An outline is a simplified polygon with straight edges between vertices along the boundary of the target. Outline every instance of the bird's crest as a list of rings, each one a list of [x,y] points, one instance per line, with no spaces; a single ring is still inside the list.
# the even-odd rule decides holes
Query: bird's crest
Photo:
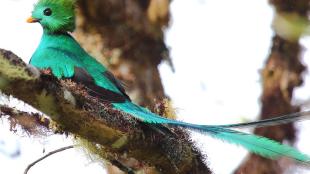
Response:
[[[43,5],[43,6],[55,4],[57,5],[61,5],[68,8],[74,8],[75,4],[76,4],[76,0],[39,0],[35,5],[35,6],[39,5]]]
[[[34,12],[33,10],[32,15],[34,18],[38,18],[40,22],[43,27],[44,28],[51,32],[68,32],[66,31],[72,32],[75,28],[75,10],[76,0],[39,0],[34,6]],[[49,12],[45,14],[45,10],[49,10]]]

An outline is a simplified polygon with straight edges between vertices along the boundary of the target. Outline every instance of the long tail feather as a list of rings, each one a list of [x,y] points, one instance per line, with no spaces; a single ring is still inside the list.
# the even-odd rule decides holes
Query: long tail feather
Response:
[[[205,132],[209,134],[213,137],[234,144],[239,145],[254,153],[267,158],[276,159],[282,157],[286,157],[291,158],[304,163],[309,163],[310,161],[310,157],[300,152],[296,149],[287,145],[281,144],[277,142],[270,139],[264,137],[258,136],[252,134],[248,134],[241,132],[224,128],[221,128],[217,127],[212,129],[211,133],[210,134],[209,130]]]
[[[237,128],[254,127],[258,127],[273,126],[277,125],[284,124],[297,121],[308,119],[310,119],[310,111],[301,111],[303,112],[298,112],[284,115],[277,117],[273,117],[273,118],[256,121],[243,123],[235,124],[220,125],[216,125],[216,126],[228,128]]]
[[[211,136],[214,138],[222,140],[229,143],[239,145],[243,147],[252,152],[267,158],[276,159],[280,157],[286,157],[294,159],[301,162],[310,163],[310,157],[300,152],[296,149],[287,145],[284,145],[270,139],[263,137],[228,129],[229,125],[225,125],[228,127],[215,126],[207,125],[199,125],[173,120],[168,119],[155,114],[151,112],[146,109],[134,104],[130,102],[124,103],[113,103],[114,107],[119,110],[127,113],[145,122],[155,124],[165,124],[187,128],[198,131]],[[239,127],[237,126],[231,126],[232,127]]]

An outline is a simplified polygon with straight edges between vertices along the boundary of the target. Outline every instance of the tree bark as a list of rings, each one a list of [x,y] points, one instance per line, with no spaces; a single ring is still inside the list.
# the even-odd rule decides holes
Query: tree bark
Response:
[[[274,24],[274,28],[277,33],[273,38],[272,42],[273,42],[272,48],[269,56],[262,71],[262,81],[263,93],[261,97],[262,108],[261,109],[261,119],[269,118],[272,116],[281,115],[294,112],[298,112],[301,108],[298,106],[294,106],[291,102],[293,94],[295,88],[301,86],[303,81],[302,74],[307,68],[301,62],[302,47],[299,42],[302,32],[296,31],[298,28],[289,29],[283,28],[288,31],[282,31],[283,27],[279,26],[275,18]],[[248,156],[248,157],[235,172],[237,174],[247,173],[248,174],[265,174],[269,173],[278,174],[284,173],[289,166],[290,162],[289,161],[281,160],[275,161],[266,159],[253,154]],[[297,14],[299,19],[305,18],[309,10],[309,0],[292,1],[288,0],[270,0],[270,3],[274,5],[277,13],[276,18],[284,14],[294,16]],[[296,136],[296,130],[293,124],[291,123],[285,125],[263,128],[259,128],[255,129],[255,133],[275,140],[281,142],[287,139],[290,143],[294,143]]]

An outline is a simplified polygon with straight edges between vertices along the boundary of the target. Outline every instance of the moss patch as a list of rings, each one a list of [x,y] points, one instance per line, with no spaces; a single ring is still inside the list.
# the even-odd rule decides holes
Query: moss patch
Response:
[[[32,76],[31,76],[27,70],[26,69],[26,68],[19,66],[17,66],[11,63],[8,59],[4,58],[4,56],[0,54],[0,75],[8,78],[8,77],[12,78],[8,80],[15,79],[33,80],[36,78]]]

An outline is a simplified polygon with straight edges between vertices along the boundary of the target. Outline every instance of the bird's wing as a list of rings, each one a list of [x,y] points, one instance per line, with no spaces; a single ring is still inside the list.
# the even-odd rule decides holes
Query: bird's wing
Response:
[[[124,102],[129,98],[123,89],[114,84],[115,82],[106,77],[102,72],[106,70],[100,63],[94,60],[93,63],[94,68],[89,68],[89,65],[85,65],[84,57],[76,55],[74,52],[60,48],[52,47],[48,47],[45,52],[46,56],[50,56],[57,57],[59,61],[51,67],[53,74],[58,77],[62,77],[71,79],[76,82],[83,84],[88,91],[91,96],[96,97],[101,100],[114,103]],[[93,72],[88,72],[89,69],[93,70]],[[85,58],[94,59],[91,57],[87,57]],[[48,57],[45,57],[45,60],[48,60]]]
[[[298,112],[284,115],[267,119],[256,121],[243,123],[235,124],[220,125],[216,125],[217,127],[234,128],[238,128],[255,127],[259,127],[272,126],[277,125],[284,124],[301,120],[308,119],[310,118],[310,111],[301,111],[303,112]]]
[[[75,72],[73,77],[72,78],[73,81],[83,84],[86,88],[91,96],[99,98],[101,100],[114,103],[121,103],[126,101],[128,96],[127,95],[125,96],[121,93],[115,92],[111,90],[109,90],[96,84],[94,78],[84,69],[80,67],[75,67]]]
[[[123,84],[121,81],[116,78],[115,77],[111,72],[107,71],[105,71],[104,73],[103,71],[103,76],[110,80],[119,90],[129,101],[131,101],[130,97],[127,95]]]

